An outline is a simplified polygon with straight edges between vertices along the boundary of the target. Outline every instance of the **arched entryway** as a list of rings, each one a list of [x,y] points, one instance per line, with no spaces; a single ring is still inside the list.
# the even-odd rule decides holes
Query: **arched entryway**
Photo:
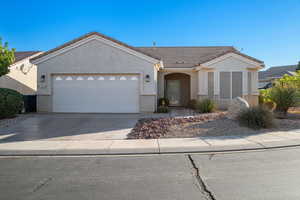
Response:
[[[170,106],[186,106],[188,103],[190,99],[190,76],[186,74],[182,73],[174,73],[166,75],[165,76],[165,97],[169,99],[170,103]]]

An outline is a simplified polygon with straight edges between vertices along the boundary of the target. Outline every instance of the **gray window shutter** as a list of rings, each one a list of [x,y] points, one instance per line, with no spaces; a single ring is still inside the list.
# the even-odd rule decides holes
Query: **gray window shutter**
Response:
[[[230,99],[231,95],[230,96],[231,90],[231,72],[220,72],[220,98],[225,99]]]
[[[242,97],[243,84],[242,79],[242,72],[232,72],[232,98],[241,97]]]
[[[251,94],[252,92],[252,72],[248,72],[248,94]]]
[[[208,72],[208,97],[211,99],[213,99],[214,95],[214,72]]]

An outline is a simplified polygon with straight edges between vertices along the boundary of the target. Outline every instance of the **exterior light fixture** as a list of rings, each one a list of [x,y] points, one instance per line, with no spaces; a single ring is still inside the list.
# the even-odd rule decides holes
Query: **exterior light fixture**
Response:
[[[150,82],[150,75],[148,74],[146,75],[145,76],[145,82]]]
[[[40,82],[43,82],[41,83],[45,82],[46,76],[45,75],[41,75],[40,80]]]

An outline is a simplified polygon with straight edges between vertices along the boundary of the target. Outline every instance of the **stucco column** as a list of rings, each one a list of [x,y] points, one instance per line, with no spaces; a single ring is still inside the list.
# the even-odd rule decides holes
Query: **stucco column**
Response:
[[[164,78],[165,73],[163,72],[158,72],[158,96],[159,98],[163,98],[164,96],[165,81]]]
[[[257,95],[259,94],[258,87],[258,71],[253,71],[252,74],[252,93],[253,95]]]
[[[207,72],[203,70],[199,70],[198,73],[198,95],[203,96],[207,96],[208,94],[208,74]]]

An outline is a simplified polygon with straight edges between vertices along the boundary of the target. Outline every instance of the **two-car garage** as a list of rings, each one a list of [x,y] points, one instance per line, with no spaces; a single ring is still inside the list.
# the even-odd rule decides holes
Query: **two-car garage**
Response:
[[[151,56],[135,48],[109,37],[96,32],[92,32],[82,36],[46,52],[30,60],[33,64],[37,65],[37,112],[44,112],[69,113],[131,113],[154,112],[156,108],[157,98],[157,76],[159,69],[163,67],[160,59]]]
[[[138,74],[120,74],[116,75],[112,74],[85,74],[79,75],[71,74],[69,75],[56,75],[52,76],[52,85],[53,83],[52,92],[53,96],[52,97],[53,112],[67,112],[90,113],[139,113],[139,78]]]

